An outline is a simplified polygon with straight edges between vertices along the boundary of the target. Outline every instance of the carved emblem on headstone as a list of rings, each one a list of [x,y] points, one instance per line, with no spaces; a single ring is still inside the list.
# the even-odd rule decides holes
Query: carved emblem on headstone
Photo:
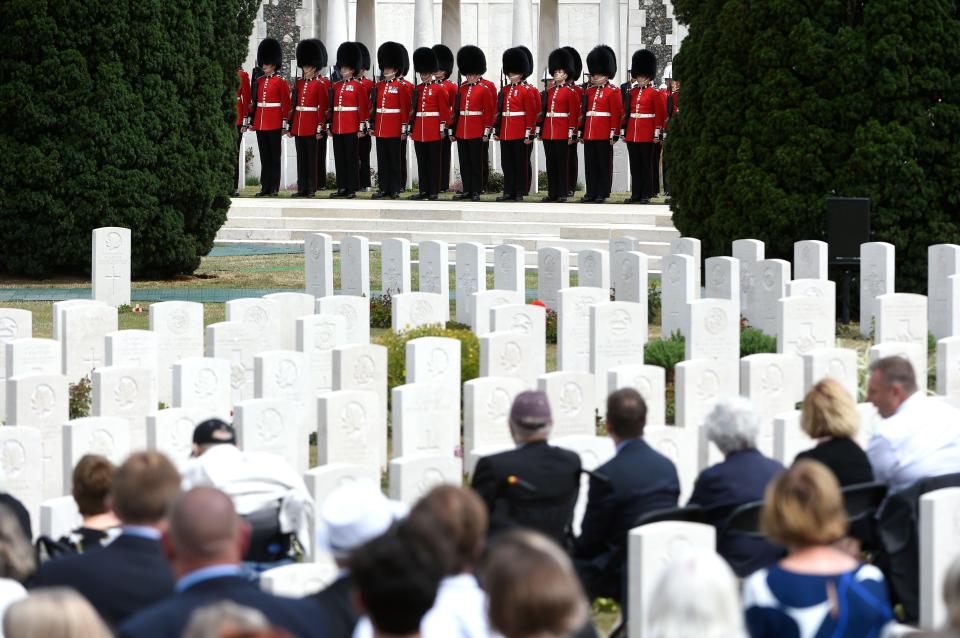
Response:
[[[216,374],[212,369],[204,368],[197,373],[197,377],[194,386],[195,395],[201,398],[206,398],[211,396],[216,392],[218,380]]]
[[[351,437],[356,437],[361,434],[366,425],[367,416],[365,408],[359,402],[350,402],[342,409],[340,417],[342,431],[347,435]]]
[[[116,448],[114,439],[110,432],[104,429],[98,429],[91,433],[88,442],[88,453],[110,458],[114,455]]]
[[[559,398],[560,409],[566,416],[571,417],[577,414],[580,410],[583,403],[583,392],[579,385],[573,382],[570,382],[564,385]]]
[[[280,436],[283,430],[283,417],[277,410],[270,408],[263,411],[257,427],[257,433],[262,442],[272,442]]]
[[[7,440],[3,444],[0,454],[0,465],[2,467],[5,478],[9,481],[20,476],[26,463],[26,452],[22,444],[14,440]]]
[[[355,382],[359,385],[365,385],[370,383],[373,379],[376,373],[376,366],[373,358],[368,355],[364,355],[359,357],[356,363],[353,376]]]
[[[31,410],[34,415],[39,418],[46,418],[51,414],[55,406],[56,396],[55,392],[49,385],[41,384],[35,388],[31,395]]]
[[[276,374],[276,381],[277,387],[284,390],[292,388],[297,383],[298,377],[298,372],[297,365],[292,361],[288,359],[280,360]]]
[[[130,408],[136,403],[138,396],[138,386],[136,382],[132,377],[124,376],[118,382],[114,392],[114,400],[117,406],[121,410],[125,410]]]
[[[505,345],[500,358],[501,366],[505,372],[510,373],[516,372],[519,368],[521,364],[523,354],[520,345],[516,342],[510,341]]]

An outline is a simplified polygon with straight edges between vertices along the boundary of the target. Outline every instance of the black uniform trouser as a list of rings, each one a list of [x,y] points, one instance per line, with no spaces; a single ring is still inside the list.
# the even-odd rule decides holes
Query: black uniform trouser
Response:
[[[358,139],[359,163],[359,184],[360,188],[365,188],[371,186],[370,169],[370,160],[372,145],[372,140],[370,135]]]
[[[408,169],[408,162],[407,139],[402,139],[400,144],[401,162],[400,167],[402,190],[406,188]]]
[[[610,194],[612,167],[612,159],[613,147],[608,139],[601,140],[589,140],[584,142],[584,160],[586,183],[586,196],[590,199],[607,198]]]
[[[521,194],[526,195],[531,192],[532,182],[533,176],[536,175],[535,168],[533,164],[533,150],[534,144],[526,145],[526,162],[527,166],[526,171],[526,178],[525,187]]]
[[[376,149],[378,164],[379,191],[390,195],[400,193],[403,189],[403,185],[401,173],[401,141],[399,137],[378,137],[376,143]]]
[[[317,191],[326,189],[327,178],[326,163],[328,138],[325,133],[322,137],[317,140],[316,151],[315,179],[314,183]]]
[[[529,169],[524,142],[523,138],[516,140],[500,140],[501,165],[503,174],[503,192],[506,197],[514,197],[521,196],[526,183],[526,174]]]
[[[418,167],[419,192],[424,195],[431,196],[436,196],[439,190],[441,159],[441,141],[437,140],[428,142],[415,141],[414,144]]]
[[[490,141],[481,142],[481,175],[480,192],[486,192],[489,176],[490,167],[489,162],[489,147]]]
[[[487,144],[480,138],[466,139],[458,138],[457,143],[463,194],[478,194],[482,192],[482,177],[483,147]]]
[[[651,164],[651,172],[650,193],[650,197],[658,196],[660,191],[660,151],[661,147],[658,143],[653,143],[652,146],[650,162]]]
[[[627,142],[631,179],[631,194],[633,199],[649,198],[653,187],[651,169],[651,157],[654,151],[654,144],[650,142]]]
[[[568,162],[567,157],[569,149],[567,138],[558,140],[543,140],[543,144],[548,182],[548,196],[554,199],[567,197]]]
[[[261,191],[267,193],[278,193],[280,185],[281,139],[282,132],[280,129],[265,131],[256,131],[261,164]]]
[[[238,125],[237,128],[236,157],[238,162],[237,167],[237,171],[234,176],[235,191],[239,191],[244,185],[239,182],[239,172],[241,164],[245,162],[246,157],[240,158],[240,150],[242,146],[243,135],[242,126]]]
[[[315,163],[317,158],[316,149],[317,140],[314,134],[306,136],[294,136],[297,158],[298,192],[305,194],[313,194],[316,190],[316,168]]]
[[[344,190],[348,192],[356,192],[359,188],[359,179],[358,138],[356,133],[333,134],[333,146],[335,161],[337,190]]]
[[[578,178],[579,161],[578,163],[578,149],[576,144],[569,149],[568,158],[568,193],[575,192]]]
[[[452,143],[449,137],[444,137],[441,141],[441,164],[439,176],[439,190],[444,191],[449,190],[450,185],[450,181],[452,158]],[[461,171],[462,174],[462,166]]]

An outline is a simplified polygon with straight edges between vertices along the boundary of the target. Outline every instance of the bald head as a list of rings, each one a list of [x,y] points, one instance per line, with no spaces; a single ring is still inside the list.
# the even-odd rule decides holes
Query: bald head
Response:
[[[171,510],[169,522],[167,549],[171,562],[189,563],[194,566],[199,563],[238,563],[244,554],[249,533],[247,524],[240,519],[230,498],[219,490],[209,487],[196,487],[178,497]]]

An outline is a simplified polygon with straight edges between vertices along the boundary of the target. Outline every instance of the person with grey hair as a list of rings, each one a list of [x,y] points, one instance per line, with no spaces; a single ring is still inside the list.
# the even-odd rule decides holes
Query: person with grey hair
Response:
[[[266,629],[270,629],[270,624],[266,617],[259,610],[243,606],[228,600],[223,600],[198,609],[193,612],[181,638],[207,638],[220,636],[225,632],[246,632]]]
[[[688,505],[698,505],[706,510],[707,520],[722,532],[727,517],[738,507],[744,504],[762,500],[768,482],[784,469],[780,463],[763,455],[755,446],[760,427],[759,417],[750,401],[741,397],[731,397],[716,401],[706,416],[705,428],[709,440],[716,445],[724,457],[723,461],[706,469],[698,476]],[[738,576],[743,577],[760,568],[776,562],[782,555],[782,550],[763,539],[736,535],[719,534],[717,548],[719,554],[724,557]]]
[[[524,527],[543,533],[562,546],[567,544],[572,526],[573,512],[579,492],[581,465],[579,457],[575,452],[551,446],[547,442],[552,426],[552,417],[546,394],[539,391],[526,391],[517,395],[512,405],[508,420],[511,434],[517,448],[481,458],[476,465],[471,486],[486,503],[490,516],[489,532],[492,537],[514,527]]]

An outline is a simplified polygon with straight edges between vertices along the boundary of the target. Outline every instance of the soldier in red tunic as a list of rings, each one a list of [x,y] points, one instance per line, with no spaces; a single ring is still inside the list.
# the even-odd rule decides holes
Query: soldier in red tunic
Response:
[[[538,116],[540,111],[541,95],[539,89],[528,81],[529,76],[533,74],[534,70],[534,60],[531,51],[525,46],[521,45],[516,48],[522,52],[526,60],[526,70],[522,85],[536,100],[538,107]],[[525,187],[522,194],[526,195],[531,193],[532,181],[537,172],[533,162],[533,152],[534,146],[532,143],[526,146],[526,153],[527,163]],[[536,133],[536,127],[538,123],[535,118],[534,129]]]
[[[261,190],[256,196],[277,196],[280,188],[281,137],[283,129],[287,127],[289,114],[291,109],[290,94],[290,87],[285,79],[275,74],[282,64],[282,48],[277,40],[268,38],[262,41],[258,48],[257,63],[264,71],[264,75],[258,79],[254,102],[252,106],[252,129],[256,131],[261,163]]]
[[[316,178],[317,144],[325,129],[325,119],[329,97],[324,84],[318,78],[322,60],[321,43],[316,39],[308,39],[300,42],[297,47],[296,54],[298,66],[303,69],[304,77],[296,81],[294,92],[294,104],[290,134],[294,137],[297,154],[298,191],[293,197],[313,197],[317,189]]]
[[[655,185],[654,172],[660,168],[655,156],[656,148],[655,142],[659,140],[665,116],[665,111],[660,93],[651,83],[656,72],[657,61],[654,53],[644,48],[633,53],[630,74],[633,81],[627,95],[624,119],[624,136],[628,150],[632,184],[631,195],[624,203],[635,203],[648,204],[657,189]]]
[[[413,97],[414,111],[412,138],[414,142],[418,166],[419,184],[419,193],[409,199],[437,201],[440,183],[441,153],[441,139],[447,136],[447,123],[451,121],[450,105],[447,91],[440,83],[434,80],[434,75],[438,69],[437,55],[430,48],[422,47],[414,51],[413,58],[414,71],[419,75],[421,83],[416,86]]]
[[[249,75],[241,68],[237,68],[237,76],[239,84],[236,94],[236,102],[237,116],[236,120],[237,134],[237,152],[238,162],[242,162],[245,160],[239,157],[244,132],[248,129],[250,122],[251,98],[251,85]],[[239,196],[239,190],[236,188],[232,195],[235,197]],[[238,165],[238,176],[239,174],[239,163]]]
[[[453,72],[454,56],[450,48],[442,44],[438,44],[431,47],[438,59],[438,69],[434,79],[447,91],[448,102],[452,109],[457,96],[459,88],[456,82],[449,80]],[[441,145],[440,192],[445,192],[449,190],[450,183],[452,142],[448,135],[441,140]]]
[[[489,154],[490,141],[489,139],[482,142],[481,149],[481,188],[480,192],[483,193],[487,191],[487,187],[490,169]],[[491,81],[480,76],[479,80],[480,84],[487,88],[494,97],[495,103],[498,92],[497,86]]]
[[[455,101],[452,127],[457,145],[463,186],[462,193],[454,196],[454,200],[469,199],[479,202],[482,189],[482,177],[483,147],[488,141],[496,115],[495,92],[481,83],[481,76],[486,70],[486,60],[482,50],[472,44],[461,48],[457,54],[457,66],[466,79],[459,88]]]
[[[565,49],[559,48],[550,53],[548,60],[548,69],[552,76],[552,86],[545,91],[540,135],[543,144],[548,182],[548,195],[541,200],[547,202],[565,202],[569,191],[568,182],[568,152],[577,150],[571,145],[575,144],[580,111],[580,99],[576,90],[567,82],[573,75],[573,61],[570,55]]]
[[[613,146],[619,139],[623,108],[622,95],[620,89],[609,82],[609,78],[615,75],[617,66],[615,54],[611,48],[605,45],[598,45],[587,55],[587,64],[591,85],[585,93],[581,107],[585,112],[582,127],[581,141],[584,145],[584,161],[586,177],[586,194],[580,201],[602,203],[610,196],[613,152]]]
[[[415,87],[407,78],[410,70],[410,60],[408,50],[403,46],[402,66],[398,80],[408,91],[412,98]],[[406,189],[408,173],[408,157],[407,146],[410,126],[408,121],[408,134],[401,136],[401,182]],[[413,119],[413,105],[411,100],[411,112],[408,118]]]
[[[581,56],[574,47],[569,46],[561,47],[568,52],[573,62],[573,74],[567,83],[577,92],[578,104],[582,105],[584,90],[580,85],[582,77],[583,63]],[[568,188],[567,197],[573,197],[577,185],[579,174],[579,145],[575,145],[569,149],[568,158]],[[578,128],[574,135],[578,135],[581,122],[578,122]],[[582,121],[584,114],[580,111],[580,120]]]
[[[371,187],[371,175],[370,158],[372,147],[372,137],[366,134],[358,140],[359,166],[359,185],[362,190]],[[375,90],[375,82],[366,76],[371,67],[371,58],[369,50],[362,42],[355,42],[361,51],[361,66],[358,74],[358,78],[369,97],[368,101],[372,104]]]
[[[539,96],[530,92],[524,84],[524,79],[528,72],[528,62],[524,53],[518,48],[511,48],[504,52],[502,60],[503,70],[510,82],[501,89],[497,104],[498,114],[494,135],[500,142],[501,163],[504,179],[504,192],[496,201],[521,201],[526,190],[529,165],[526,147],[532,144],[537,116],[540,106]]]
[[[315,79],[321,83],[325,94],[327,107],[325,112],[319,113],[322,132],[317,142],[316,148],[315,179],[314,183],[318,191],[326,189],[327,175],[326,164],[329,127],[331,119],[332,85],[329,79],[320,72],[328,65],[328,56],[327,51],[322,41],[317,40],[320,50],[320,69]]]
[[[404,187],[401,177],[401,141],[408,133],[411,104],[411,91],[399,78],[399,73],[402,67],[404,50],[401,44],[394,42],[384,42],[377,51],[378,65],[384,79],[378,82],[375,88],[375,97],[372,105],[371,130],[376,139],[379,190],[373,195],[374,200],[385,197],[396,199]]]
[[[665,71],[665,81],[667,85],[667,99],[666,118],[662,135],[664,148],[670,122],[679,110],[679,95],[680,81],[673,77],[672,65],[669,65]],[[667,199],[665,203],[669,203],[670,191],[667,173],[667,163],[665,158],[662,165],[663,167],[663,182],[664,192]],[[663,154],[668,154],[665,147]]]
[[[359,80],[353,74],[361,68],[362,52],[354,42],[343,42],[338,49],[336,64],[342,79],[333,85],[331,131],[333,135],[333,140],[338,190],[331,197],[354,198],[359,186],[359,171],[358,140],[366,133],[369,115],[369,95]]]

